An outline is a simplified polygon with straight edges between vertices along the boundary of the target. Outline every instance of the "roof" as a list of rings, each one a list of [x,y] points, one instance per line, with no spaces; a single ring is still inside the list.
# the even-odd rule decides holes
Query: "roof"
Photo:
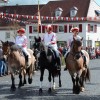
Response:
[[[76,16],[77,17],[87,17],[88,10],[90,2],[90,0],[63,0],[61,1],[51,1],[49,2],[44,6],[40,9],[41,16],[54,16],[54,14],[55,10],[59,7],[62,8],[63,12],[62,13],[62,17],[70,17],[70,9],[74,7],[72,6],[74,6],[78,8],[78,12]]]
[[[0,7],[0,12],[11,14],[15,14],[24,15],[34,15],[38,10],[38,5],[18,5],[14,6],[6,6]],[[6,19],[1,19],[0,22],[0,26],[8,26],[10,24],[11,26],[11,21],[10,21]],[[26,26],[22,23],[19,23],[20,26]],[[40,10],[41,8],[45,5],[40,5]],[[27,20],[23,18],[23,19],[20,20]],[[12,22],[12,24],[13,24],[13,23]]]

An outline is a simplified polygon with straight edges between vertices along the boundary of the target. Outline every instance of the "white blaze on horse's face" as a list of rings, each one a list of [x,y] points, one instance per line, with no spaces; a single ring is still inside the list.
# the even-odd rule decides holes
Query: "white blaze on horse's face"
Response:
[[[81,45],[79,48],[78,46],[78,51],[81,51],[82,47]]]
[[[38,53],[37,55],[38,59],[40,57],[40,53]]]
[[[44,48],[47,55],[48,51],[48,46],[46,46]]]

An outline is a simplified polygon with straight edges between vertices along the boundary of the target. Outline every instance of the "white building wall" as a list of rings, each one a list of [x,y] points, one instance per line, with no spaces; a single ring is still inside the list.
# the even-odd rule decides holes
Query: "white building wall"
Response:
[[[78,23],[79,22],[75,23],[74,21],[73,23],[67,23],[67,33],[65,33],[64,32],[62,33],[60,32],[60,33],[56,33],[57,36],[57,39],[58,41],[67,41],[68,37],[73,33],[69,33],[69,25],[73,24],[72,25],[75,24],[75,25],[82,24],[82,32],[81,33],[79,33],[80,36],[83,37],[83,41],[84,41],[83,45],[86,46],[86,23],[83,22],[82,23]],[[34,36],[37,36],[38,37],[38,33],[32,33],[32,34],[29,34],[29,27],[30,25],[26,25],[26,33],[27,33],[27,37],[28,37],[28,46],[30,48],[30,41],[34,41]],[[39,36],[42,37],[44,33],[39,33]],[[65,23],[62,23],[58,25],[64,25]],[[29,38],[30,36],[31,38]],[[34,26],[34,23],[33,26]],[[36,24],[35,24],[36,25]],[[32,25],[31,25],[32,26]]]
[[[96,16],[95,11],[96,10],[100,10],[100,7],[93,1],[95,0],[91,0],[88,11],[87,17],[95,17]]]
[[[0,30],[0,40],[5,41],[10,41],[14,42],[15,41],[14,36],[14,30]],[[9,34],[10,32],[10,38],[7,38],[6,34]]]
[[[90,23],[87,23],[86,28],[86,40],[91,40],[92,42],[92,47],[95,47],[95,41],[100,41],[100,23],[91,23],[89,24],[93,25],[97,24],[97,33],[92,32],[88,32],[88,24]],[[86,46],[88,46],[87,44]]]

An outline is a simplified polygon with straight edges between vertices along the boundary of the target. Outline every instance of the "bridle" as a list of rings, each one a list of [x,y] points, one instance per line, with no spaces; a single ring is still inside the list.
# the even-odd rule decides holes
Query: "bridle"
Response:
[[[73,42],[71,50],[72,52],[71,53],[74,57],[74,59],[79,59],[81,56],[81,48],[79,51],[78,48],[82,46],[82,41],[80,40],[76,40],[74,41]]]

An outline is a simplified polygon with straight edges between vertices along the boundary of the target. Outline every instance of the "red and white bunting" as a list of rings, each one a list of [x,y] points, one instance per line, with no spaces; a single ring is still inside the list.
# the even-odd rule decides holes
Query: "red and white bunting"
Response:
[[[53,17],[45,16],[41,16],[41,20],[56,20],[69,21],[87,21],[85,20],[94,21],[100,21],[100,18],[98,17]],[[7,17],[20,19],[23,18],[29,19],[38,20],[38,16],[25,15],[13,14],[4,13],[0,13],[0,16],[4,16]]]

